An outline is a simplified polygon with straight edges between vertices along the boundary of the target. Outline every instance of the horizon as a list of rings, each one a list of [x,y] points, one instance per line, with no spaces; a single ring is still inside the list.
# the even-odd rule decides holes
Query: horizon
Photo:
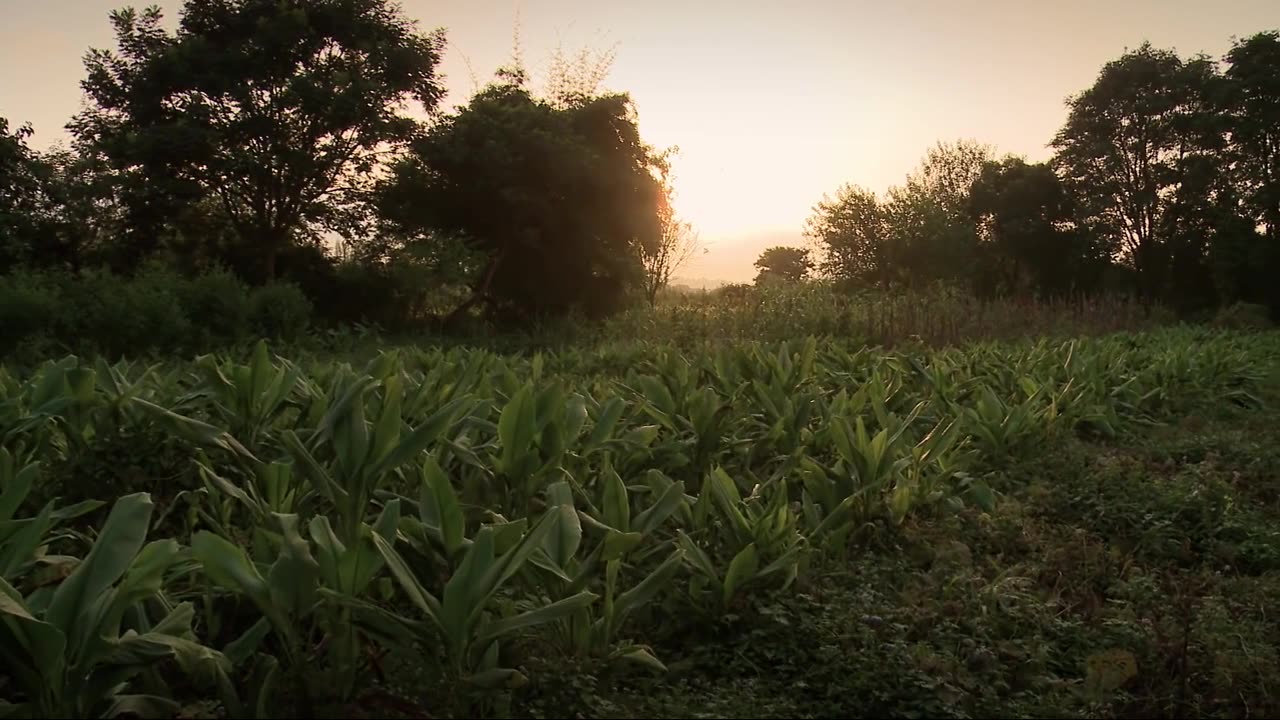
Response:
[[[435,5],[427,0],[402,0],[403,11],[424,29],[445,28],[447,46],[440,69],[449,92],[439,109],[451,112],[512,59],[517,27],[521,56],[536,86],[553,51],[617,51],[604,87],[631,95],[644,139],[657,147],[681,147],[674,164],[677,211],[697,229],[708,252],[696,256],[677,274],[676,283],[707,285],[751,280],[754,260],[766,246],[803,244],[803,225],[815,203],[847,182],[882,193],[902,180],[934,143],[970,139],[1035,162],[1049,158],[1049,142],[1066,117],[1066,98],[1088,87],[1104,64],[1146,41],[1186,57],[1202,53],[1220,61],[1234,39],[1279,26],[1271,1],[1247,0],[1212,6],[1188,1],[1117,4],[1091,0],[1070,7],[1026,6],[1005,1],[986,3],[834,3],[811,0],[780,8],[755,4],[649,2],[641,7],[606,7],[578,0],[517,1],[509,0]],[[115,48],[108,12],[132,4],[115,0],[69,0],[63,3],[19,6],[0,38],[0,110],[14,125],[33,124],[32,146],[43,150],[69,139],[64,126],[81,104],[82,57],[91,47]],[[164,0],[167,26],[175,26],[180,2]]]

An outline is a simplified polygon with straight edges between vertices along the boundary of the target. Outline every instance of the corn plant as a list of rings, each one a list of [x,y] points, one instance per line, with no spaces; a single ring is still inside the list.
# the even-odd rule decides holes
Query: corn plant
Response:
[[[668,589],[680,569],[683,552],[676,548],[651,571],[627,574],[642,577],[625,589],[623,575],[632,557],[644,554],[637,551],[647,540],[661,551],[670,543],[653,543],[652,537],[686,501],[683,484],[662,478],[660,472],[653,477],[653,502],[633,517],[629,490],[616,472],[607,467],[602,485],[603,499],[598,509],[577,510],[571,485],[563,480],[547,487],[548,512],[560,514],[559,532],[548,535],[540,551],[532,556],[531,563],[539,569],[539,577],[553,599],[567,597],[597,583],[603,565],[602,605],[584,607],[559,623],[561,636],[574,654],[600,657],[609,662],[626,661],[666,670],[649,649],[629,642],[615,644],[627,617]],[[592,548],[581,554],[585,524],[595,535]]]
[[[481,527],[472,539],[438,597],[431,592],[389,540],[375,534],[373,540],[393,576],[420,618],[401,616],[397,618],[409,635],[427,648],[440,646],[449,678],[482,688],[509,687],[523,682],[524,678],[517,669],[500,667],[499,642],[528,627],[557,621],[594,602],[598,597],[589,591],[581,591],[551,603],[505,617],[495,617],[491,603],[494,597],[543,544],[548,536],[560,530],[560,513],[546,513],[510,548],[500,554],[497,549],[496,532],[492,527]],[[459,527],[460,518],[448,521],[449,527]]]
[[[224,674],[229,668],[224,658],[194,641],[191,629],[194,607],[186,603],[171,607],[156,623],[127,623],[138,615],[139,605],[161,595],[166,572],[179,558],[180,548],[174,539],[144,543],[153,504],[146,493],[121,497],[112,508],[91,551],[56,588],[42,588],[24,597],[9,581],[0,580],[0,654],[6,672],[23,691],[22,702],[4,709],[6,715],[34,717],[111,717],[126,714],[148,717],[170,716],[179,706],[168,697],[131,693],[130,681],[164,661],[175,660],[195,671]]]
[[[688,591],[696,607],[704,612],[721,614],[730,611],[743,588],[770,582],[778,589],[788,588],[799,576],[809,547],[799,529],[799,520],[790,506],[786,484],[779,481],[754,486],[750,495],[743,497],[736,482],[721,468],[716,468],[704,481],[702,490],[691,511],[691,532],[679,531],[676,538],[677,547],[684,551],[684,561],[693,574]]]
[[[251,361],[246,365],[208,355],[197,358],[196,365],[203,381],[195,395],[208,403],[221,426],[250,449],[258,449],[263,437],[292,405],[291,397],[300,386],[301,370],[287,360],[277,367],[270,358],[265,340],[260,340],[255,346]]]

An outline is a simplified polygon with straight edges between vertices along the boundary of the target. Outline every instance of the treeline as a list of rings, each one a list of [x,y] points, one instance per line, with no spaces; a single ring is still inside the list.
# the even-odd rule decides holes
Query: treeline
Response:
[[[69,124],[71,147],[41,154],[28,145],[32,129],[0,119],[0,276],[0,295],[27,298],[54,273],[108,272],[122,279],[157,264],[184,278],[224,270],[252,286],[295,284],[310,299],[318,316],[337,322],[366,321],[389,327],[460,322],[474,315],[507,322],[577,311],[599,314],[653,294],[668,279],[692,238],[670,209],[669,153],[643,143],[629,96],[599,89],[611,57],[555,55],[545,86],[536,88],[519,64],[504,69],[464,105],[446,114],[438,65],[446,43],[442,31],[425,32],[388,0],[186,0],[176,32],[166,31],[159,8],[112,12],[117,47],[86,54],[85,107]],[[40,284],[14,279],[41,272]]]
[[[811,270],[853,287],[901,288],[941,283],[966,288],[980,295],[1057,297],[1118,291],[1187,312],[1235,302],[1264,303],[1280,313],[1280,135],[1280,33],[1264,32],[1234,43],[1221,64],[1203,55],[1188,59],[1146,44],[1105,65],[1093,86],[1069,99],[1067,121],[1050,143],[1056,153],[1045,163],[1029,163],[1018,157],[997,158],[991,147],[970,141],[936,144],[904,184],[881,195],[850,184],[817,204],[805,230],[815,250],[774,248],[760,258],[761,280],[801,278]]]
[[[643,142],[630,96],[601,89],[610,58],[555,55],[547,81],[538,87],[516,62],[458,107],[445,111],[438,67],[446,42],[442,31],[424,31],[388,0],[185,0],[175,31],[166,30],[159,9],[114,11],[115,49],[92,49],[85,55],[84,109],[69,122],[70,146],[42,153],[30,148],[31,128],[0,119],[0,305],[6,325],[46,287],[67,287],[81,277],[135,279],[143,267],[163,270],[134,284],[138,298],[194,309],[208,304],[180,301],[203,275],[222,273],[247,288],[294,287],[316,319],[334,323],[367,322],[391,329],[462,327],[472,319],[521,325],[536,317],[601,316],[655,297],[698,242],[695,232],[672,212],[671,153]],[[1273,31],[1236,43],[1223,66],[1204,57],[1187,60],[1147,45],[1106,66],[1094,87],[1073,98],[1051,163],[1030,164],[970,142],[936,146],[906,183],[882,197],[850,185],[818,205],[807,229],[818,252],[780,251],[762,259],[763,278],[803,277],[815,262],[820,273],[855,287],[899,288],[944,283],[985,295],[1065,295],[1120,290],[1191,309],[1235,301],[1277,303],[1280,198],[1280,37]],[[40,311],[54,319],[84,314],[59,291]],[[159,293],[154,276],[179,283]],[[188,325],[208,322],[193,310]]]

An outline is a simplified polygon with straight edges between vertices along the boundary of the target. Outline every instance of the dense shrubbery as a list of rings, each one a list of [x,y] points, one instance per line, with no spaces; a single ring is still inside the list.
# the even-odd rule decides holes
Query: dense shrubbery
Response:
[[[0,277],[0,328],[4,328],[7,355],[36,359],[47,352],[66,352],[113,357],[206,351],[260,338],[297,339],[312,324],[312,304],[298,288],[286,283],[274,283],[252,289],[228,272],[214,272],[187,279],[159,267],[125,278],[100,269],[73,274],[52,272],[18,273]]]

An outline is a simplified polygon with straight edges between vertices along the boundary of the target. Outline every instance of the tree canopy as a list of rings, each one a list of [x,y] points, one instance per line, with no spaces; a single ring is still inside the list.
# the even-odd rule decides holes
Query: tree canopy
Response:
[[[70,125],[81,145],[106,157],[123,186],[133,225],[151,231],[168,216],[210,197],[262,277],[274,277],[277,258],[296,242],[318,243],[326,231],[358,237],[366,220],[364,196],[370,175],[382,157],[411,138],[421,125],[404,107],[413,100],[425,111],[433,110],[444,92],[434,72],[443,47],[443,35],[422,33],[387,0],[187,0],[177,33],[166,33],[159,8],[118,10],[112,14],[119,51],[93,50],[86,59],[88,76],[83,84],[90,104]]]
[[[380,208],[396,230],[413,243],[461,242],[484,258],[471,281],[472,295],[456,312],[482,303],[501,316],[516,318],[565,313],[575,309],[590,313],[619,305],[628,290],[639,288],[644,275],[640,257],[659,245],[662,231],[657,213],[661,191],[653,171],[658,158],[640,137],[630,100],[624,93],[577,97],[560,104],[533,97],[524,86],[524,76],[515,73],[489,86],[455,114],[441,120],[412,145],[411,154],[393,166],[391,176],[379,190]]]

